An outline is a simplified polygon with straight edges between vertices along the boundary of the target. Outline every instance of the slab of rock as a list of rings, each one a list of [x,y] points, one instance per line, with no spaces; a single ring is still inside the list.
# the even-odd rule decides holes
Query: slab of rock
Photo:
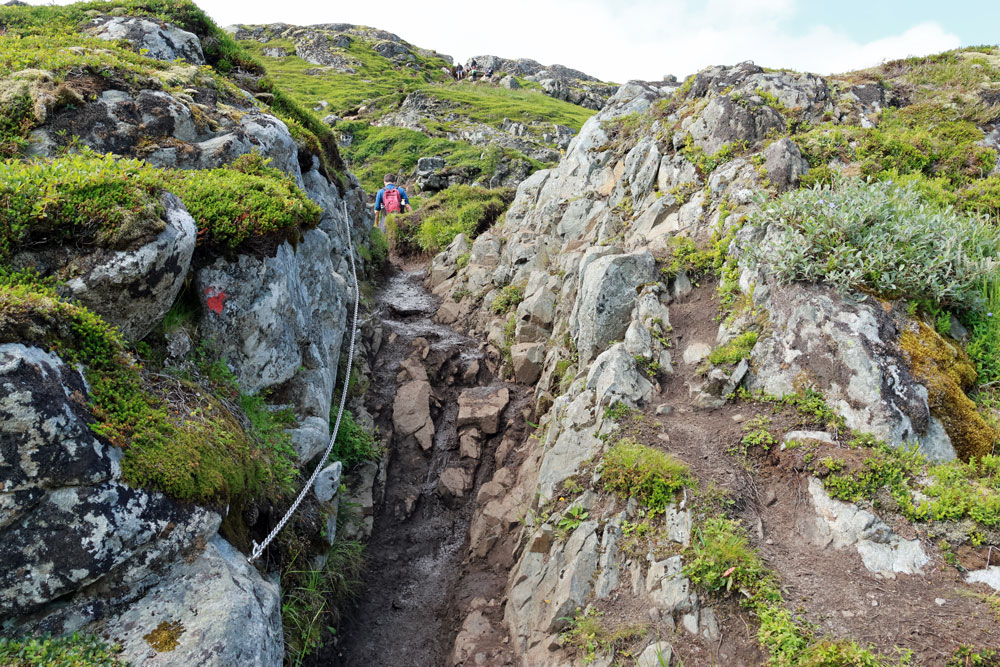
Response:
[[[428,450],[432,447],[435,428],[430,413],[430,384],[425,380],[410,380],[399,387],[393,404],[393,424],[397,435],[403,438],[412,436],[424,451]]]
[[[541,343],[521,343],[511,346],[511,357],[514,370],[514,377],[517,382],[530,385],[537,381],[541,374],[545,351],[545,345]]]
[[[90,23],[95,27],[89,31],[95,37],[108,41],[125,40],[131,43],[137,51],[141,49],[146,57],[167,61],[182,60],[195,65],[205,65],[205,60],[199,38],[193,33],[183,30],[172,25],[139,17],[98,17]]]
[[[473,425],[479,428],[482,433],[489,435],[499,432],[500,417],[510,400],[510,393],[506,387],[488,388],[476,388],[464,390],[459,397],[459,411],[457,425],[460,428],[467,425]]]
[[[445,498],[462,498],[473,487],[473,477],[472,472],[460,467],[449,467],[444,470],[439,477],[437,489],[438,494]]]
[[[983,583],[1000,592],[1000,566],[990,566],[992,567],[968,572],[965,580],[969,583]]]
[[[279,583],[265,580],[242,554],[217,535],[209,543],[204,552],[192,563],[178,562],[168,577],[141,599],[107,624],[106,631],[109,637],[123,646],[123,658],[137,667],[154,667],[164,665],[198,665],[208,667],[227,667],[238,665],[261,667],[281,667],[284,651]],[[162,640],[176,644],[168,649]],[[162,639],[157,648],[153,646],[157,638]]]
[[[479,460],[482,448],[482,442],[481,435],[477,428],[471,428],[463,431],[460,435],[460,456]]]
[[[672,653],[672,649],[669,644],[661,642],[654,642],[645,648],[638,658],[637,667],[662,667],[670,664]]]
[[[906,540],[895,534],[890,527],[872,513],[861,509],[852,503],[843,502],[830,497],[818,479],[810,478],[808,488],[818,515],[813,539],[820,546],[832,546],[836,548],[855,547],[868,570],[892,578],[896,573],[919,574],[922,567],[930,561],[919,540]]]
[[[685,349],[682,356],[684,363],[690,365],[694,365],[699,363],[708,357],[711,353],[711,346],[702,342],[696,342],[688,345]]]

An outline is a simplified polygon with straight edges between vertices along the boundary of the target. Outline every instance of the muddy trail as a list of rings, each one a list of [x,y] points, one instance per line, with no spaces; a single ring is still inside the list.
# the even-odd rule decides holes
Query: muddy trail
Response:
[[[993,647],[1000,645],[995,617],[987,604],[970,596],[957,568],[947,565],[935,543],[925,532],[888,513],[881,517],[906,539],[919,538],[930,560],[918,574],[877,574],[867,570],[857,549],[851,547],[839,548],[824,536],[809,489],[809,475],[798,453],[776,447],[741,452],[741,439],[755,418],[763,418],[778,443],[787,431],[823,428],[793,409],[750,400],[730,400],[717,407],[698,407],[691,398],[703,380],[696,370],[701,363],[685,364],[680,356],[690,344],[715,344],[718,308],[713,285],[703,285],[669,307],[676,367],[650,405],[621,426],[647,444],[669,452],[689,466],[703,489],[712,485],[733,499],[729,512],[747,528],[751,542],[780,580],[787,606],[795,610],[796,616],[815,629],[816,636],[852,640],[863,646],[871,645],[885,656],[895,656],[897,648],[913,650],[912,666],[941,665],[962,645]],[[699,665],[756,665],[767,661],[756,639],[757,621],[729,601],[715,602],[721,632],[718,642],[708,642],[678,629],[663,629],[671,639],[677,663],[692,667]],[[616,610],[609,604],[608,614],[639,616],[634,610]]]
[[[367,563],[358,604],[347,613],[337,644],[325,647],[311,664],[356,667],[382,665],[436,666],[448,664],[453,641],[474,600],[497,600],[502,594],[506,576],[466,561],[469,527],[479,486],[493,475],[493,452],[504,437],[519,437],[524,428],[525,389],[499,382],[490,371],[479,342],[433,321],[438,302],[422,285],[425,270],[393,267],[376,294],[376,315],[381,321],[383,342],[375,360],[371,387],[365,400],[381,433],[390,434],[383,503],[376,507],[373,532],[366,549]],[[464,421],[459,430],[460,404]]]

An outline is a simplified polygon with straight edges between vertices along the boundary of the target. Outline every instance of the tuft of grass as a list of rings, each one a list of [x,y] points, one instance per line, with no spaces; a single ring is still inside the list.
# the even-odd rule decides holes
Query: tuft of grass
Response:
[[[610,654],[614,656],[630,642],[644,637],[649,629],[645,624],[634,624],[613,626],[603,618],[602,614],[592,608],[588,609],[564,620],[568,623],[568,627],[559,637],[563,644],[571,647],[579,653],[584,664],[594,663],[600,654]]]
[[[341,461],[346,469],[350,469],[359,465],[380,458],[381,450],[376,443],[374,435],[366,430],[356,422],[351,412],[345,409],[341,419],[340,426],[330,459]],[[335,422],[338,405],[331,405],[330,425],[331,433]]]
[[[714,366],[737,363],[742,360],[749,358],[753,348],[755,346],[759,336],[758,332],[750,330],[739,335],[728,343],[712,350],[708,358],[708,362]]]
[[[605,489],[627,499],[634,497],[645,507],[651,516],[662,514],[673,501],[677,491],[695,484],[686,465],[669,454],[641,444],[631,438],[622,438],[603,457],[601,471],[601,483]]]
[[[327,559],[322,569],[315,569],[304,561],[298,562],[301,555],[294,556],[282,574],[282,621],[285,639],[286,661],[295,667],[299,667],[309,655],[319,648],[335,634],[345,606],[358,596],[361,586],[361,575],[364,565],[364,546],[356,541],[337,538],[328,553]]]
[[[523,291],[519,286],[511,285],[507,285],[500,290],[493,300],[490,307],[493,313],[498,315],[502,315],[513,310],[524,298]]]

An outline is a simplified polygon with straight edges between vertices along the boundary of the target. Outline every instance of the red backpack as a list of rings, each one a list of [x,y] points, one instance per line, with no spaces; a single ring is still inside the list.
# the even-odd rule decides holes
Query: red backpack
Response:
[[[384,207],[387,213],[395,213],[401,211],[401,198],[400,191],[394,187],[392,188],[386,188],[383,193],[383,201]]]

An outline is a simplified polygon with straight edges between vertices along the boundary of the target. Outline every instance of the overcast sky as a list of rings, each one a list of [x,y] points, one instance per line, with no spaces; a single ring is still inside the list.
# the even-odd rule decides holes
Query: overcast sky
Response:
[[[579,69],[605,80],[658,79],[668,73],[682,77],[711,64],[731,64],[748,59],[766,67],[786,67],[826,74],[871,66],[884,60],[933,53],[961,46],[1000,43],[1000,0],[950,1],[924,0],[530,0],[455,3],[436,0],[384,0],[341,2],[319,2],[300,0],[202,0],[198,3],[218,24],[282,22],[301,25],[332,22],[356,23],[385,29],[418,46],[437,50],[464,60],[479,54],[532,58],[546,65],[556,63]]]

